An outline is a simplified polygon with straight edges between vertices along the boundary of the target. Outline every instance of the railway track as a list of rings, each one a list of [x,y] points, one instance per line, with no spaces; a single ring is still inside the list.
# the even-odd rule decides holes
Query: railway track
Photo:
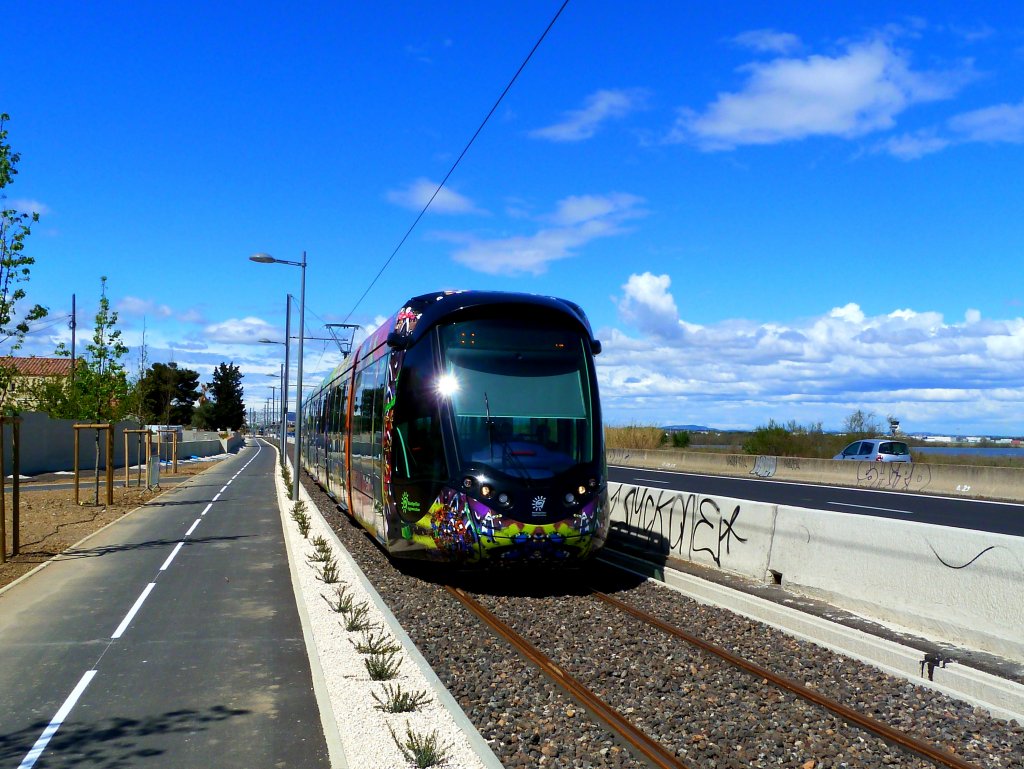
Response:
[[[870,731],[885,740],[936,764],[954,769],[980,769],[976,765],[963,760],[948,750],[919,739],[882,721],[859,712],[801,683],[756,664],[603,592],[594,590],[592,596],[651,627],[681,640],[753,676],[761,678],[838,716],[848,723]],[[446,586],[447,591],[477,616],[491,629],[613,731],[640,756],[659,769],[690,769],[671,750],[636,727],[618,711],[461,588]]]
[[[709,662],[704,651],[579,587],[550,581],[529,587],[508,576],[484,585],[475,576],[461,581],[461,597],[443,586],[443,576],[398,569],[321,494],[321,508],[355,559],[507,769],[548,766],[581,769],[630,769],[641,766],[714,767],[786,766],[819,769],[830,767],[981,767],[1024,769],[1024,725],[992,719],[966,704],[913,685],[722,610],[695,604],[679,594],[633,577],[601,571],[600,589],[676,628],[683,627],[756,663],[747,673],[737,673],[730,664]],[[550,659],[551,676],[537,675],[535,662],[515,651],[466,608],[465,597],[483,604],[499,623],[509,625],[521,639]],[[772,684],[770,672],[781,671],[816,697],[828,693],[839,705],[828,711]],[[900,737],[880,736],[843,711],[844,707],[870,716],[926,745],[896,749]],[[561,683],[571,679],[604,702],[582,705]],[[623,721],[635,732],[623,737],[614,724]],[[647,739],[654,747],[639,747]]]

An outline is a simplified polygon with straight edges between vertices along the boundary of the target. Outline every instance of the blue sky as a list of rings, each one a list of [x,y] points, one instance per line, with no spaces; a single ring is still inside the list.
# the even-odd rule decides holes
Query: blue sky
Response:
[[[501,289],[565,296],[583,305],[605,346],[597,365],[606,417],[613,424],[696,423],[748,429],[772,419],[837,427],[857,407],[899,417],[907,431],[1024,434],[1024,195],[1024,9],[1015,3],[761,3],[571,2],[389,267],[357,308],[358,301],[558,9],[558,2],[515,3],[222,3],[197,9],[153,3],[19,3],[6,9],[0,110],[10,113],[9,140],[23,157],[6,203],[42,214],[30,240],[33,267],[27,298],[51,308],[24,350],[46,356],[64,338],[72,293],[77,295],[80,332],[89,331],[103,274],[135,366],[144,327],[149,360],[174,361],[208,375],[223,360],[241,366],[248,403],[260,409],[279,370],[282,349],[256,340],[283,337],[285,294],[300,292],[297,268],[248,262],[257,250],[295,261],[307,251],[307,335],[324,336],[322,323],[347,320],[371,329],[411,295],[449,288]],[[330,343],[308,342],[304,377],[311,382],[338,361]]]

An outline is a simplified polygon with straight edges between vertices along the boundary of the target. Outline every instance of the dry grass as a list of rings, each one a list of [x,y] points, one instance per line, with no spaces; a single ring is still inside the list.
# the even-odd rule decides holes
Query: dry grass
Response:
[[[657,449],[663,447],[665,431],[655,426],[646,426],[633,425],[624,427],[605,427],[605,439],[607,448],[626,449]]]
[[[80,504],[75,504],[73,487],[49,491],[34,490],[32,483],[22,483],[19,491],[20,501],[19,554],[12,557],[13,535],[13,500],[8,480],[5,489],[7,562],[0,565],[0,587],[7,585],[40,564],[51,559],[84,538],[175,486],[168,484],[158,491],[135,487],[123,488],[123,475],[115,478],[114,505],[105,506],[105,491],[101,489],[100,495],[101,505],[95,505],[91,478],[80,481]],[[214,465],[214,462],[179,464],[178,478],[197,474]]]

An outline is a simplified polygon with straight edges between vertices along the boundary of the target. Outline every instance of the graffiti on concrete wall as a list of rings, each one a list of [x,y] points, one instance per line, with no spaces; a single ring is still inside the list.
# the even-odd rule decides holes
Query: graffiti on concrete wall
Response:
[[[778,457],[762,455],[756,458],[753,469],[749,472],[752,475],[763,478],[769,478],[774,476],[777,470]]]
[[[748,474],[763,478],[770,478],[775,477],[780,467],[788,471],[801,471],[801,466],[800,459],[793,457],[781,457],[761,455],[756,458],[754,466]]]
[[[958,565],[943,558],[930,543],[926,541],[926,543],[939,562],[944,566],[951,569],[958,570],[969,567],[984,555],[990,551],[997,549],[997,546],[989,546],[983,549],[972,558],[964,563]]]
[[[692,556],[697,553],[707,553],[717,566],[721,567],[723,555],[729,555],[732,545],[748,542],[736,529],[741,513],[741,506],[737,504],[732,510],[722,510],[715,499],[693,493],[682,493],[663,490],[652,490],[641,487],[621,485],[611,499],[613,511],[619,509],[623,511],[627,527],[657,535],[663,539],[671,552]]]
[[[926,464],[895,462],[857,462],[857,483],[859,487],[905,491],[920,491],[927,488],[931,482],[931,468]]]

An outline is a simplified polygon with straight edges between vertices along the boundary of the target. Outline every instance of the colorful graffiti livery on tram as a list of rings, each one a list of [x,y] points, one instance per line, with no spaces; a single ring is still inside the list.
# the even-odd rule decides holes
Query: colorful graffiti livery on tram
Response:
[[[303,403],[303,465],[340,506],[372,534],[395,557],[435,559],[460,564],[530,562],[579,563],[603,546],[608,526],[607,474],[594,357],[601,350],[582,308],[567,300],[523,294],[467,291],[423,295],[412,299],[359,346]]]

